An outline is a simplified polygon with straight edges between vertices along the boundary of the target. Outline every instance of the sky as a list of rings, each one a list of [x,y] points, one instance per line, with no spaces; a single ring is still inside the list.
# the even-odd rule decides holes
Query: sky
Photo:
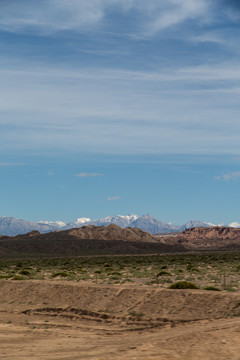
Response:
[[[100,218],[109,215],[136,213],[140,216],[149,213],[161,221],[181,224],[191,219],[227,224],[240,219],[240,1],[236,0],[52,0],[0,0],[0,216],[11,216],[33,221],[44,220],[72,221],[80,217]]]

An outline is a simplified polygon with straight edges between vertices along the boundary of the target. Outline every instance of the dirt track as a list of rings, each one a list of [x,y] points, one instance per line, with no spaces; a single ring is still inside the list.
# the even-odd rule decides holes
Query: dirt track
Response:
[[[163,290],[155,288],[112,285],[108,286],[96,286],[88,284],[54,281],[11,281],[1,280],[0,285],[1,290],[0,301],[0,359],[5,360],[40,360],[119,359],[229,359],[240,360],[240,312],[240,293],[215,292],[196,290]]]

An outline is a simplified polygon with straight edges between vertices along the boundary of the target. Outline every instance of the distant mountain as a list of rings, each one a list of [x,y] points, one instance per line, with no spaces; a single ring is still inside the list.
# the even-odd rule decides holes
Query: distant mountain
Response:
[[[130,227],[136,227],[153,234],[162,233],[167,233],[177,231],[179,231],[179,226],[177,226],[165,223],[158,220],[152,217],[152,215],[148,214],[147,215],[143,215],[143,216],[138,218],[130,224]]]
[[[0,234],[10,236],[14,236],[19,234],[23,234],[36,230],[42,233],[49,232],[57,230],[65,230],[73,228],[77,228],[90,225],[101,226],[103,225],[106,226],[113,224],[117,225],[123,228],[130,227],[132,222],[136,220],[139,216],[132,214],[124,216],[123,215],[109,216],[102,218],[94,220],[85,217],[79,218],[75,221],[66,223],[61,221],[42,221],[36,222],[26,221],[21,219],[17,219],[13,217],[0,217]]]
[[[125,216],[121,215],[112,216],[112,217],[109,216],[95,220],[91,220],[86,222],[84,225],[88,225],[103,226],[101,225],[107,226],[111,224],[114,224],[119,226],[123,228],[130,227],[134,221],[138,219],[138,216],[134,214],[130,214]]]
[[[136,227],[144,231],[149,232],[152,234],[156,234],[160,233],[165,234],[175,232],[181,232],[187,228],[202,227],[210,227],[215,225],[206,222],[198,221],[189,221],[182,225],[174,225],[169,223],[165,223],[154,218],[150,214],[144,215],[140,217],[135,214],[131,214],[127,215],[123,215],[109,216],[102,218],[92,220],[92,219],[85,217],[79,218],[73,222],[51,221],[46,221],[32,222],[14,218],[12,217],[0,217],[0,234],[10,236],[14,236],[20,234],[22,234],[36,230],[43,233],[59,230],[67,230],[73,228],[78,228],[84,226],[93,225],[98,226],[114,224],[124,228],[130,227],[132,228]],[[240,227],[240,223],[234,222],[228,225],[231,227]]]
[[[183,225],[178,227],[179,230],[177,231],[182,231],[189,228],[202,227],[207,227],[205,228],[216,226],[216,225],[209,223],[196,220],[191,220],[189,221]]]
[[[13,236],[20,234],[23,234],[29,232],[33,230],[37,230],[42,233],[56,230],[58,227],[54,225],[55,226],[52,226],[46,223],[37,223],[23,220],[17,219],[13,217],[0,217],[0,234],[4,235]]]
[[[149,232],[153,234],[162,233],[164,234],[174,232],[179,232],[185,230],[186,228],[201,227],[209,227],[210,225],[204,222],[200,221],[188,221],[186,224],[182,225],[174,225],[169,223],[165,223],[153,218],[151,214],[147,214],[137,219],[131,223],[131,227],[137,227],[145,231]]]
[[[107,216],[108,217],[101,218],[94,220],[85,217],[79,218],[76,221],[72,222],[65,223],[60,221],[53,222],[45,221],[41,221],[37,223],[45,224],[58,228],[62,230],[66,230],[72,228],[76,228],[89,225],[102,226],[102,225],[107,226],[111,224],[114,224],[119,226],[123,228],[125,228],[131,225],[133,221],[134,221],[139,218],[136,214],[125,215]]]

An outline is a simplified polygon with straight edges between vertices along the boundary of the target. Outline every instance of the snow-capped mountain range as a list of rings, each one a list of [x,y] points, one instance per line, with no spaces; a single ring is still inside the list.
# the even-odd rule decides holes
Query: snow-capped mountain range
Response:
[[[0,217],[0,234],[4,235],[13,236],[29,232],[33,230],[37,230],[42,233],[58,230],[64,230],[90,225],[103,226],[101,225],[107,226],[111,224],[115,224],[123,228],[130,227],[136,227],[153,234],[162,233],[180,232],[188,228],[198,227],[202,226],[207,227],[216,226],[213,224],[209,223],[196,220],[197,221],[190,221],[182,225],[174,225],[169,223],[165,223],[153,218],[150,214],[144,215],[140,217],[134,214],[124,215],[109,216],[93,220],[85,217],[79,218],[75,222],[49,221],[44,221],[32,222],[18,219],[11,217]],[[233,227],[240,227],[240,223],[233,222],[227,225]]]

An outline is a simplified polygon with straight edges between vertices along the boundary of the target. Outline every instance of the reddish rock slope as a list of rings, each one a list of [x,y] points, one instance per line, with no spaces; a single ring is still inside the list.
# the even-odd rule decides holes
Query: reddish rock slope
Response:
[[[203,227],[187,229],[181,233],[174,236],[166,237],[162,238],[161,242],[174,245],[175,244],[180,244],[186,248],[191,249],[220,249],[227,248],[226,249],[233,247],[237,249],[238,245],[240,250],[240,228],[235,228],[216,226],[218,227],[207,228]]]

